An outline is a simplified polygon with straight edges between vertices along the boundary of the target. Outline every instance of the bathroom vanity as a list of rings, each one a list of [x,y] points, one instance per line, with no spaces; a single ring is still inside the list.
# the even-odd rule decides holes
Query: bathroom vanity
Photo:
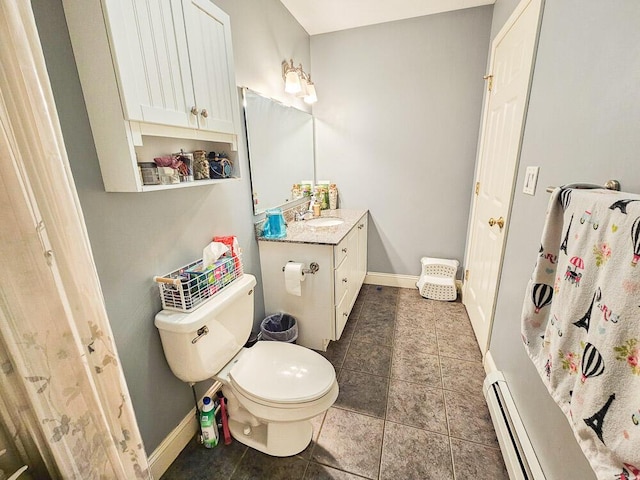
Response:
[[[287,236],[280,239],[268,239],[258,236],[266,314],[285,312],[297,318],[299,332],[297,344],[317,350],[325,351],[330,341],[340,338],[365,277],[367,269],[367,244],[368,210],[339,209],[324,212],[321,218],[289,223],[287,227]],[[300,296],[286,292],[284,267],[289,262],[301,262],[309,271],[313,262],[319,267],[314,273],[306,272],[301,283]]]

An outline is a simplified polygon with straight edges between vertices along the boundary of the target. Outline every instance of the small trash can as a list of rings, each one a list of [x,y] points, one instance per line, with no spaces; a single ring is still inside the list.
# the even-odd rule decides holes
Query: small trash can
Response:
[[[291,315],[284,313],[278,313],[267,316],[261,323],[260,328],[261,332],[260,339],[270,341],[278,341],[291,343],[295,343],[298,336],[298,328],[296,319]]]
[[[260,331],[252,331],[247,341],[244,346],[245,348],[249,348],[253,346],[259,340],[260,336]]]

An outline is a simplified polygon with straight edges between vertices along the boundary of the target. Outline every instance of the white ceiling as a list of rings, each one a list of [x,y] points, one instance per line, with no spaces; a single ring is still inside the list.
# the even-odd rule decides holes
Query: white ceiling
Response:
[[[309,34],[313,35],[369,25],[462,9],[484,5],[493,4],[496,0],[280,0]]]

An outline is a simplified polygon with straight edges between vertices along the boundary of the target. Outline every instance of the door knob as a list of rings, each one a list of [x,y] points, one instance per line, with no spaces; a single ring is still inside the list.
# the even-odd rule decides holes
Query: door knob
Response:
[[[497,224],[500,229],[502,229],[504,226],[504,219],[502,216],[497,219],[497,220],[492,217],[488,220],[488,224],[492,227]]]

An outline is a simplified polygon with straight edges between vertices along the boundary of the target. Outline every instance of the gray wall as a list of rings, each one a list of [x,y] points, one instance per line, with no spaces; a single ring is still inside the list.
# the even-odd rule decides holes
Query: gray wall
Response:
[[[488,51],[492,6],[486,6],[314,36],[310,37],[314,77],[320,101],[312,108],[316,119],[317,177],[337,182],[341,207],[364,207],[370,210],[368,269],[374,272],[415,275],[420,273],[420,256],[463,259],[484,85],[483,77]]]
[[[293,59],[296,66],[301,62],[306,72],[310,71],[310,37],[279,0],[213,0],[215,4],[225,11],[231,17],[236,79],[238,85],[247,87],[266,96],[276,99],[287,105],[293,105],[302,110],[310,111],[310,107],[300,99],[285,93],[282,74],[282,61]]]
[[[253,213],[244,139],[240,142],[239,157],[243,180],[226,184],[139,194],[106,193],[104,190],[60,0],[32,0],[53,88],[71,166],[81,202],[113,332],[147,452],[151,453],[165,437],[185,416],[194,405],[189,387],[174,377],[167,366],[153,318],[161,308],[158,292],[152,277],[172,270],[201,256],[202,249],[214,235],[236,234],[244,251],[245,271],[260,277],[258,250],[253,233]],[[282,91],[281,61],[292,56],[296,61],[309,62],[309,37],[278,0],[221,0],[214,2],[231,15],[237,82],[269,95],[280,95]],[[258,284],[255,301],[257,322],[265,315],[262,289]],[[208,386],[203,382],[198,388],[201,392]],[[266,19],[267,24],[257,29]]]
[[[494,39],[497,34],[504,25],[516,7],[520,2],[520,0],[497,0],[494,4],[491,31],[491,39]]]
[[[638,87],[640,75],[640,4],[635,0],[604,2],[597,0],[547,0],[545,6],[515,195],[490,348],[499,369],[504,371],[515,400],[548,479],[565,478],[591,479],[595,477],[578,446],[564,416],[548,394],[524,349],[520,337],[520,317],[525,288],[536,259],[549,195],[545,191],[546,186],[577,182],[603,183],[608,179],[620,179],[624,191],[640,192],[640,176],[637,168],[640,149],[640,91]],[[533,197],[521,194],[525,168],[529,165],[541,166],[537,194]]]

